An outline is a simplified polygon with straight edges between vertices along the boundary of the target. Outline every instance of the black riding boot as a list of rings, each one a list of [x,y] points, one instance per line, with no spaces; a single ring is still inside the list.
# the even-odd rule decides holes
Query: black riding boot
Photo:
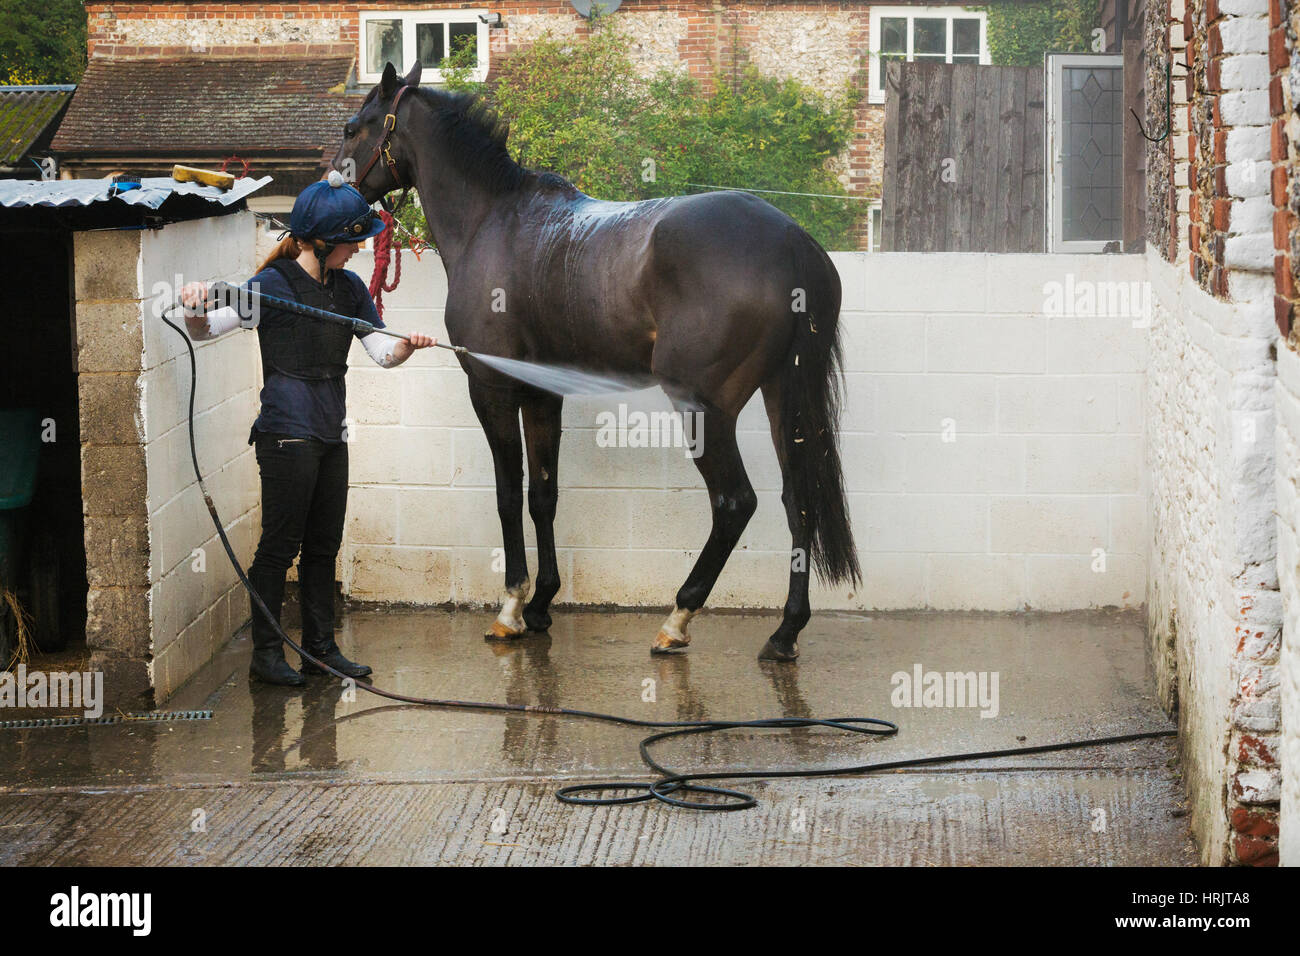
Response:
[[[370,675],[373,671],[369,666],[350,661],[340,651],[334,638],[334,573],[333,562],[326,564],[299,565],[298,571],[303,630],[303,646],[306,651],[319,660],[350,677],[359,678]],[[329,673],[303,657],[300,670],[304,677]]]
[[[282,640],[255,605],[252,610],[252,636],[254,648],[250,664],[250,678],[269,684],[302,688],[306,682],[285,660]],[[249,571],[249,581],[264,603],[278,621],[281,613],[285,583],[285,574],[264,571],[254,568]]]

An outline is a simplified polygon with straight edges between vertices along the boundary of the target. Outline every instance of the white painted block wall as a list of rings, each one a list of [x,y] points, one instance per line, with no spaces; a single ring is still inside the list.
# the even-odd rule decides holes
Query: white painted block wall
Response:
[[[242,281],[255,271],[252,214],[239,214],[173,224],[143,233],[140,250],[140,287],[143,293],[144,352],[141,391],[147,477],[154,682],[160,701],[177,688],[249,618],[249,601],[225,555],[193,475],[186,421],[190,380],[189,358],[179,337],[151,313],[151,295],[160,282],[174,289],[178,273],[183,281]],[[253,450],[247,443],[250,426],[257,415],[261,376],[256,336],[236,332],[213,341],[197,343],[198,384],[195,407],[195,431],[201,469],[237,553],[246,565],[251,559],[260,530],[259,476]]]
[[[1148,433],[1152,512],[1148,625],[1159,693],[1166,708],[1177,702],[1185,773],[1193,824],[1206,863],[1217,865],[1229,859],[1231,834],[1225,805],[1264,806],[1277,800],[1277,771],[1238,757],[1277,744],[1276,662],[1283,611],[1278,589],[1274,438],[1275,328],[1271,300],[1231,303],[1211,298],[1192,281],[1185,267],[1167,264],[1151,251],[1149,269],[1155,301],[1148,380]]]
[[[1065,317],[1044,315],[1047,283],[1143,282],[1146,260],[1136,256],[835,253],[844,288],[845,403],[840,436],[853,522],[865,574],[863,588],[815,589],[816,608],[1067,609],[1144,603],[1146,500],[1142,398],[1148,334],[1133,317]],[[499,597],[502,574],[493,568],[493,549],[500,547],[490,456],[468,400],[463,373],[444,350],[424,350],[399,370],[378,370],[357,346],[349,379],[349,411],[353,420],[352,485],[341,569],[344,592],[361,601],[491,603]],[[682,449],[600,448],[595,416],[625,400],[632,409],[669,409],[659,392],[566,402],[557,537],[564,603],[668,606],[707,534],[708,507],[699,475]],[[790,541],[779,499],[779,474],[760,401],[754,400],[740,418],[740,444],[760,507],[709,601],[712,606],[777,608],[784,603]],[[430,253],[419,263],[406,253],[399,289],[384,295],[389,326],[446,336],[442,320],[446,279]],[[361,253],[351,266],[368,279],[372,260]],[[940,440],[946,423],[957,440]]]
[[[1276,399],[1277,421],[1276,441],[1277,451],[1278,576],[1283,602],[1283,627],[1279,668],[1281,737],[1279,758],[1281,762],[1279,848],[1281,865],[1300,866],[1300,824],[1292,821],[1300,821],[1300,355],[1282,345],[1278,350]]]

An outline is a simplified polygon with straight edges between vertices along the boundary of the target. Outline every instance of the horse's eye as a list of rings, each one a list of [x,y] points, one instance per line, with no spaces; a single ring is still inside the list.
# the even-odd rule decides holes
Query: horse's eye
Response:
[[[345,124],[345,137],[351,138],[357,135],[358,131],[358,125],[354,121],[350,121]]]

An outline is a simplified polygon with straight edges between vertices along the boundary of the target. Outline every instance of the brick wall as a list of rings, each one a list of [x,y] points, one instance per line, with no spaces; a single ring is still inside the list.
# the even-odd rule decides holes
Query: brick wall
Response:
[[[1174,0],[1148,7],[1147,46],[1160,66],[1147,72],[1148,123],[1164,96],[1164,49],[1176,63],[1172,143],[1151,148],[1148,234],[1163,259],[1180,265],[1186,280],[1173,280],[1153,258],[1151,269],[1157,304],[1148,374],[1147,428],[1153,511],[1148,603],[1149,637],[1161,698],[1179,713],[1193,824],[1206,861],[1264,865],[1277,863],[1280,722],[1278,672],[1282,618],[1276,520],[1275,385],[1278,324],[1288,321],[1294,290],[1287,258],[1290,228],[1285,74],[1289,62],[1282,9],[1266,0]]]
[[[856,111],[854,140],[832,164],[843,185],[853,194],[879,196],[883,174],[884,106],[865,102],[869,6],[838,3],[737,2],[628,0],[617,15],[634,40],[630,55],[647,74],[665,66],[687,70],[709,88],[718,76],[734,76],[751,62],[767,75],[790,76],[828,93],[837,93],[852,79],[865,95]],[[404,9],[407,5],[396,1],[348,4],[293,2],[269,5],[239,0],[231,3],[87,4],[90,55],[115,57],[213,55],[269,56],[358,53],[360,11]],[[492,57],[507,55],[549,30],[560,36],[585,33],[588,25],[565,0],[505,0],[487,6],[502,14],[502,24],[489,30]],[[464,4],[432,2],[419,9],[457,9]],[[866,219],[860,224],[859,243],[866,244]]]

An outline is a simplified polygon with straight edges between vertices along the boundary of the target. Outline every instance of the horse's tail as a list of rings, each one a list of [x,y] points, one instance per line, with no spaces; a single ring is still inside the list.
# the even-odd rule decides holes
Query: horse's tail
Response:
[[[841,353],[839,321],[841,290],[838,274],[824,251],[809,237],[803,236],[796,254],[797,274],[803,286],[805,311],[795,311],[795,334],[781,373],[780,439],[787,459],[787,491],[805,523],[811,561],[822,580],[830,584],[861,583],[861,573],[849,519],[837,435],[841,401]]]

